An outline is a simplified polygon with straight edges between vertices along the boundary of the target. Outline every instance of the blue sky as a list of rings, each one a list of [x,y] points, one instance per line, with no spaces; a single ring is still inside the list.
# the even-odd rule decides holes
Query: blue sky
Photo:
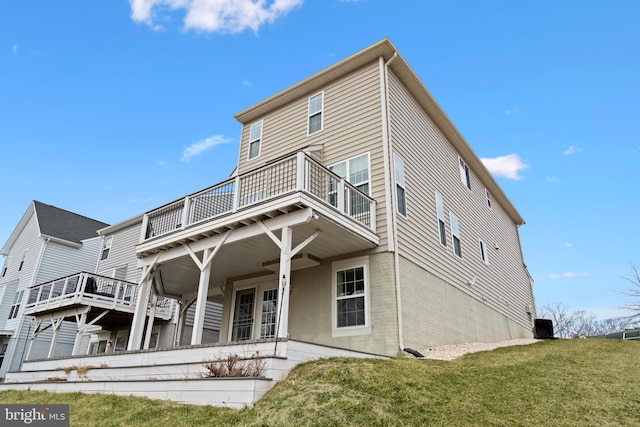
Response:
[[[119,0],[96,2],[24,0],[4,3],[0,15],[0,178],[3,190],[0,212],[0,244],[4,244],[33,199],[113,224],[223,180],[236,164],[240,126],[232,115],[385,37],[390,38],[493,174],[528,223],[521,228],[523,251],[533,278],[538,307],[557,300],[575,310],[587,310],[603,318],[623,314],[614,308],[628,300],[618,290],[625,288],[631,261],[640,264],[638,213],[640,142],[639,100],[640,96],[640,2],[634,0],[600,1],[391,1],[285,0],[254,2],[247,0]]]

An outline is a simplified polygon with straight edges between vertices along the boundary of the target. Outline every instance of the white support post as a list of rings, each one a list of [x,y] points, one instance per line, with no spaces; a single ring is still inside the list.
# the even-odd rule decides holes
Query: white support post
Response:
[[[143,331],[151,287],[151,283],[153,279],[152,275],[146,274],[144,279],[139,286],[135,309],[128,342],[127,350],[138,350],[141,348]]]
[[[51,358],[53,355],[54,350],[57,343],[60,332],[63,319],[58,319],[57,324],[54,319],[52,319],[53,329],[53,334],[47,358]]]
[[[344,179],[340,179],[340,181],[338,181],[337,190],[337,206],[338,210],[342,213],[349,214],[345,208],[345,183]]]
[[[152,292],[151,301],[150,303],[151,305],[149,313],[146,331],[143,348],[148,349],[150,343],[155,316],[156,308],[157,306],[158,296],[156,292]]]
[[[194,319],[191,341],[191,345],[196,345],[201,344],[204,322],[209,284],[212,263],[210,257],[212,250],[208,248],[204,250],[203,257],[203,264],[201,268]],[[205,260],[209,260],[210,261],[204,265]]]
[[[146,214],[143,215],[142,223],[140,239],[139,242],[144,242],[147,238],[146,234],[148,229],[149,221],[149,216]]]
[[[30,359],[33,350],[37,335],[38,335],[41,324],[41,321],[35,321],[36,326],[35,327],[34,331],[31,336],[29,342],[29,346],[27,352],[26,360]]]
[[[234,186],[234,194],[232,212],[236,212],[239,208],[240,206],[241,184],[241,180],[239,176],[236,176]]]
[[[182,229],[186,228],[189,222],[191,201],[189,196],[188,196],[184,198],[184,203],[181,221],[181,229]]]
[[[292,232],[289,226],[282,228],[281,243],[280,267],[279,274],[279,281],[278,304],[277,338],[288,338],[289,300],[290,289],[291,259]]]
[[[78,318],[76,314],[77,331],[72,353],[73,356],[78,355],[79,349],[80,344],[83,333],[84,335],[86,321],[87,317],[87,312],[80,314]]]
[[[303,151],[299,151],[296,156],[297,157],[296,166],[296,187],[298,191],[303,191],[305,184],[305,172],[304,174],[305,168],[305,155]]]

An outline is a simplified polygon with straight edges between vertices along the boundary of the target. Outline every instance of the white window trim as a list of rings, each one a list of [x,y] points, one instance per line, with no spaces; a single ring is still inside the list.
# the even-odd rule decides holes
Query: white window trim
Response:
[[[452,249],[455,256],[463,260],[462,242],[460,228],[460,223],[457,217],[453,212],[449,212],[452,240]],[[460,254],[456,254],[455,243],[455,238],[457,238],[459,242],[460,250]]]
[[[338,337],[364,335],[371,335],[370,285],[371,287],[369,272],[369,256],[355,258],[332,263],[332,277],[331,284],[332,290],[331,311],[332,337]],[[363,267],[364,271],[365,290],[364,294],[365,304],[365,324],[356,326],[344,327],[337,328],[337,272],[343,270],[356,268]]]
[[[253,318],[252,336],[251,340],[259,339],[260,334],[262,301],[262,291],[276,288],[280,292],[276,276],[263,276],[234,282],[233,286],[231,306],[228,322],[227,341],[231,342],[233,334],[233,321],[235,313],[236,303],[236,296],[239,291],[250,289],[255,289],[254,297]],[[276,321],[276,329],[277,327],[277,319]]]
[[[458,157],[459,163],[460,174],[461,182],[470,192],[471,190],[471,172],[467,164],[463,161],[461,157]]]
[[[19,263],[18,271],[20,271],[24,268],[24,264],[26,261],[26,260],[28,253],[28,249],[25,249],[23,252],[20,264]]]
[[[11,258],[11,255],[6,255],[2,269],[2,270],[0,273],[0,277],[5,277],[8,270]]]
[[[397,153],[393,153],[394,163],[394,172],[396,188],[395,187],[396,207],[396,212],[403,217],[406,218],[408,217],[407,197],[407,191],[405,175],[405,165],[404,161]],[[403,192],[404,212],[400,211],[398,187],[402,188]]]
[[[488,208],[491,209],[492,207],[492,201],[491,196],[488,190],[488,189],[485,188],[485,195]]]
[[[307,107],[307,136],[318,134],[324,130],[324,100],[325,102],[324,90],[313,95],[308,98]],[[322,97],[322,102],[320,110],[313,113],[313,115],[320,114],[320,129],[315,131],[312,134],[310,131],[310,121],[312,114],[310,113],[311,99],[319,95],[323,96]]]
[[[366,194],[370,196],[371,194],[371,157],[370,152],[365,152],[351,157],[339,162],[337,162],[327,167],[329,170],[333,171],[333,168],[343,163],[345,164],[345,177],[341,178],[356,188],[364,184],[368,184],[368,191]],[[359,157],[365,156],[366,154],[367,160],[367,172],[368,178],[366,181],[356,182],[353,183],[349,181],[350,169],[350,162],[355,159]]]
[[[481,240],[480,241],[481,259],[484,264],[488,266],[489,266],[489,253],[488,248],[485,242]]]
[[[103,261],[108,259],[110,254],[111,254],[111,249],[113,246],[113,240],[114,240],[113,236],[107,236],[103,241],[102,248],[100,254],[100,261]],[[106,249],[108,251],[106,256],[104,256],[104,253]]]
[[[24,299],[25,291],[26,290],[22,289],[15,292],[12,303],[10,307],[9,314],[7,320],[16,319],[20,313],[20,309],[22,308],[22,302]]]
[[[250,125],[249,130],[249,139],[247,156],[247,160],[250,161],[254,160],[260,157],[261,153],[262,143],[263,138],[264,124],[263,125],[264,119],[254,123]],[[251,137],[251,131],[254,126],[260,124],[260,137],[253,139]],[[258,153],[255,157],[251,157],[251,144],[258,141]]]

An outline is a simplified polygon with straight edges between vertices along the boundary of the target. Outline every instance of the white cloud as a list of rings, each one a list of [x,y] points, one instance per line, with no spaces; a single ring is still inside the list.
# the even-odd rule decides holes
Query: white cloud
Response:
[[[252,87],[253,85],[253,83],[251,81],[247,80],[242,80],[241,84],[244,86],[248,87]]]
[[[505,111],[506,114],[509,115],[517,114],[519,113],[519,109],[514,107]]]
[[[491,173],[496,176],[499,176],[514,180],[521,180],[522,178],[519,173],[530,167],[524,163],[516,153],[494,158],[482,158],[480,159]]]
[[[13,54],[17,54],[18,49],[18,45],[16,44],[15,43],[12,47],[12,52]]]
[[[550,279],[555,280],[561,278],[573,278],[584,277],[588,277],[588,273],[582,272],[564,272],[566,273],[558,274],[553,274],[549,276]]]
[[[572,248],[573,246],[573,244],[569,242],[565,243],[564,246],[568,248]]]
[[[163,28],[154,24],[155,13],[158,9],[181,10],[185,11],[184,24],[185,29],[207,32],[226,33],[239,33],[247,29],[257,32],[262,25],[270,23],[283,16],[296,7],[302,4],[303,0],[170,0],[130,0],[131,8],[131,17],[134,21],[146,24],[157,30]]]
[[[574,146],[570,146],[567,150],[563,151],[563,155],[567,156],[570,155],[576,154],[582,151],[583,150],[579,148]]]
[[[548,183],[553,183],[551,184],[558,182],[558,179],[556,177],[552,176],[548,176],[546,179]]]
[[[200,155],[204,152],[213,147],[220,144],[225,144],[230,142],[233,140],[224,137],[221,135],[215,135],[195,143],[188,147],[184,149],[182,156],[180,160],[184,162],[189,162],[192,158]]]

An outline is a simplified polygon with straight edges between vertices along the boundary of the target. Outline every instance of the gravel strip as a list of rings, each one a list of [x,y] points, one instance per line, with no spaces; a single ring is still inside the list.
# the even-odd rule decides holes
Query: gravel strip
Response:
[[[505,341],[489,343],[467,343],[446,345],[424,349],[420,351],[425,357],[425,359],[440,360],[453,360],[469,353],[492,350],[497,348],[518,345],[528,345],[540,341],[536,339],[513,339]]]

